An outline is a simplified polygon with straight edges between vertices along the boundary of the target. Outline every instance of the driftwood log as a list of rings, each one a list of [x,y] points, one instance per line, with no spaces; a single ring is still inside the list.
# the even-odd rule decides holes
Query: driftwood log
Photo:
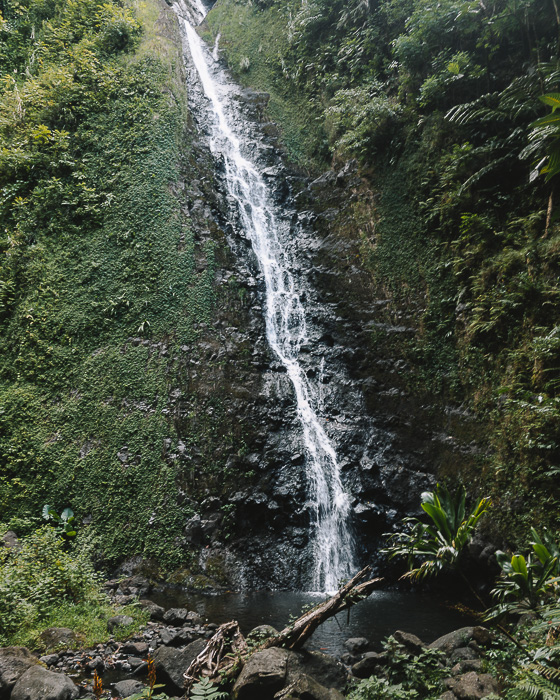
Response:
[[[214,680],[235,678],[240,672],[247,658],[256,651],[276,646],[294,650],[301,648],[320,624],[336,614],[349,608],[365,598],[376,588],[380,588],[385,579],[379,578],[363,581],[371,571],[368,566],[357,574],[333,596],[305,613],[278,634],[250,650],[239,628],[238,622],[232,621],[221,625],[210,639],[204,649],[193,661],[184,674],[186,692],[200,676],[206,676]]]

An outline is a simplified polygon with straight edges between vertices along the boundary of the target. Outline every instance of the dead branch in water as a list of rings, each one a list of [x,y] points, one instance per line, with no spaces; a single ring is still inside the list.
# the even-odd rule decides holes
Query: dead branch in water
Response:
[[[321,623],[340,612],[349,608],[368,596],[375,588],[379,588],[384,579],[380,578],[372,579],[359,584],[370,572],[370,567],[366,567],[340,588],[335,595],[306,612],[291,625],[285,628],[278,636],[268,639],[262,648],[268,648],[272,646],[280,646],[290,649],[300,649]]]
[[[213,679],[224,678],[231,679],[237,676],[246,660],[254,652],[273,647],[281,647],[294,650],[300,649],[321,623],[340,612],[349,608],[365,598],[376,588],[380,588],[384,579],[376,578],[360,583],[370,573],[370,567],[366,567],[340,588],[335,595],[306,612],[277,635],[268,639],[262,644],[250,650],[235,620],[220,626],[208,642],[205,648],[193,661],[184,674],[187,692],[201,675]]]

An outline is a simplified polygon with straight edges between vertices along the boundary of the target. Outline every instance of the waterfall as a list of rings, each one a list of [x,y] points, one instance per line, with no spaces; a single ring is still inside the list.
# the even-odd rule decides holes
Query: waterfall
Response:
[[[353,537],[350,526],[350,502],[342,484],[336,453],[317,413],[321,398],[306,376],[298,360],[300,348],[307,340],[306,314],[302,300],[304,289],[299,287],[283,243],[282,213],[272,201],[271,194],[256,165],[245,156],[241,133],[236,133],[232,125],[241,118],[237,114],[235,121],[227,117],[234,108],[223,95],[227,92],[228,78],[216,66],[211,53],[192,26],[203,20],[204,9],[200,0],[194,0],[189,8],[181,1],[174,6],[180,21],[185,41],[208,104],[210,118],[208,128],[210,149],[214,155],[223,159],[227,188],[246,236],[250,241],[264,280],[266,336],[271,349],[284,367],[293,385],[297,408],[297,415],[305,447],[305,465],[311,514],[311,528],[309,540],[313,563],[309,578],[314,591],[331,591],[337,588],[341,579],[345,579],[355,573]]]

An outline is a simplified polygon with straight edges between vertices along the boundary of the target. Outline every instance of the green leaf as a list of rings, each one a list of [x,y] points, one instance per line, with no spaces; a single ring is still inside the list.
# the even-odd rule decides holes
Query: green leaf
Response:
[[[543,544],[539,544],[535,543],[533,546],[533,550],[540,561],[543,565],[550,559],[551,555],[547,548]]]
[[[451,538],[451,535],[446,517],[444,511],[440,508],[429,503],[423,503],[421,506],[424,511],[430,516],[438,528],[449,542]]]
[[[560,93],[550,93],[545,95],[539,96],[539,98],[543,103],[552,107],[553,111],[559,107],[560,107]]]
[[[61,516],[62,520],[67,521],[68,521],[75,516],[74,515],[73,511],[69,508],[65,508],[62,513]]]
[[[530,126],[531,129],[547,126],[560,126],[560,115],[553,112],[550,114],[540,118],[531,123]]]
[[[524,555],[513,555],[511,561],[511,565],[514,572],[521,575],[526,579],[528,576],[527,564]]]

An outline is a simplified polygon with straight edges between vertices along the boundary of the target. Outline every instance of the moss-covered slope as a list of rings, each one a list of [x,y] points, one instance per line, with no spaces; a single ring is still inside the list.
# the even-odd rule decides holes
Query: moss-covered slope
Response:
[[[174,14],[164,3],[151,0],[134,5],[88,0],[25,0],[9,4],[1,21],[0,202],[0,500],[3,520],[20,534],[39,520],[44,502],[60,510],[68,505],[96,531],[99,548],[109,562],[138,553],[170,568],[189,560],[190,547],[181,536],[183,526],[208,494],[220,494],[228,482],[226,459],[241,450],[246,433],[241,410],[232,420],[224,401],[234,393],[212,343],[219,345],[212,324],[234,312],[243,324],[243,302],[234,278],[219,290],[215,278],[217,267],[227,265],[228,254],[222,235],[210,222],[196,228],[187,210],[202,194],[191,182],[198,176],[190,147],[180,38]],[[203,363],[206,377],[197,379],[192,369]]]

